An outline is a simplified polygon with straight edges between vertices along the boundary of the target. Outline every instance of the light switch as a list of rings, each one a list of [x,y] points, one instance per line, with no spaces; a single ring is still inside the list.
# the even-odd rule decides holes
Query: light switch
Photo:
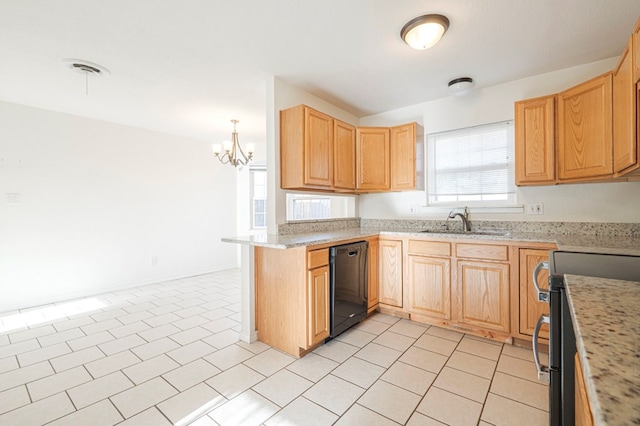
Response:
[[[8,204],[20,204],[21,200],[21,194],[19,193],[5,193],[5,202]]]

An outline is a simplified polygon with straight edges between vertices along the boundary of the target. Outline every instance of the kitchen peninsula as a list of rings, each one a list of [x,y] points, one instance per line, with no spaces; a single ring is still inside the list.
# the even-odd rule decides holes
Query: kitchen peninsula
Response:
[[[242,244],[244,269],[242,337],[247,340],[258,338],[255,332],[255,285],[262,279],[255,270],[255,252],[260,251],[293,256],[289,250],[298,250],[297,263],[288,265],[286,269],[291,273],[297,267],[302,287],[307,280],[304,275],[308,269],[304,263],[304,253],[333,245],[361,240],[378,241],[404,241],[407,246],[404,251],[411,255],[408,245],[413,240],[441,242],[449,244],[472,244],[463,248],[478,246],[497,246],[506,251],[502,260],[488,260],[488,262],[509,263],[509,276],[511,283],[509,290],[510,319],[512,326],[494,333],[477,333],[481,335],[506,341],[510,336],[520,339],[528,339],[530,331],[521,332],[517,324],[521,321],[530,322],[538,318],[537,312],[528,313],[529,319],[519,317],[520,311],[528,308],[527,301],[519,300],[520,286],[518,282],[527,279],[529,274],[522,274],[522,280],[519,272],[520,258],[525,252],[518,254],[518,250],[528,248],[541,251],[532,254],[545,256],[547,250],[556,248],[565,250],[640,255],[640,246],[637,236],[636,224],[583,224],[516,222],[475,222],[476,229],[494,229],[499,226],[508,232],[504,235],[469,235],[456,233],[420,232],[426,230],[438,231],[440,223],[422,222],[412,222],[410,228],[400,221],[363,221],[363,226],[334,231],[330,230],[331,222],[326,222],[326,231],[283,235],[271,235],[261,234],[252,236],[224,238],[222,241]],[[385,285],[388,278],[385,268],[384,247],[373,261],[379,263],[371,279],[380,278],[377,286],[384,298]],[[388,313],[387,304],[381,300],[377,308]],[[400,308],[389,306],[397,314],[403,315]],[[437,321],[438,325],[447,325],[445,321]],[[580,230],[592,234],[579,234]],[[417,315],[404,315],[419,319]],[[401,271],[398,279],[403,280]],[[535,229],[543,232],[531,232]]]
[[[274,282],[283,283],[293,277],[300,292],[294,299],[289,298],[287,304],[297,300],[298,306],[294,310],[290,304],[284,311],[292,315],[287,322],[276,316],[280,337],[295,344],[281,347],[274,341],[266,342],[296,356],[302,356],[322,343],[324,338],[310,333],[309,294],[305,293],[311,268],[309,254],[346,242],[366,240],[379,243],[374,251],[373,266],[379,272],[373,277],[375,304],[373,309],[415,320],[453,328],[464,332],[513,343],[526,343],[530,332],[527,328],[531,319],[537,319],[540,313],[531,311],[528,283],[533,264],[550,249],[599,253],[640,255],[640,242],[637,224],[598,224],[476,222],[474,229],[489,230],[478,235],[438,232],[440,224],[427,222],[406,224],[401,221],[362,221],[363,226],[333,231],[329,229],[320,232],[224,238],[223,241],[242,244],[243,250],[243,262],[249,262],[251,267],[243,282],[243,331],[255,323],[258,331],[253,330],[253,335],[263,341],[260,319],[256,322],[256,315],[270,315],[277,306],[277,297],[262,305],[260,289],[263,271],[269,271]],[[468,261],[457,247],[464,249],[495,248],[504,247],[506,259],[482,260],[482,266],[508,265],[507,328],[502,330],[466,321],[455,321],[456,309],[449,309],[454,316],[438,320],[432,312],[422,315],[411,309],[411,259],[436,258],[452,265],[475,263],[480,260]],[[596,372],[603,368],[595,354],[602,350],[588,339],[578,343],[591,410],[595,419],[606,418],[618,393],[619,373],[604,377]],[[404,293],[400,296],[401,307],[394,307],[384,300],[384,286],[389,277],[384,265],[385,256],[382,244],[388,240],[400,242],[402,260],[399,264],[406,270],[400,273],[400,284]],[[601,310],[586,309],[576,294],[587,288],[579,284],[572,295],[576,300],[574,312],[581,330],[576,335],[592,335],[587,329],[588,321],[594,321],[590,313],[608,311],[603,302]],[[417,242],[448,244],[451,256],[419,255]],[[264,252],[277,257],[284,256],[281,264],[269,261],[265,263]],[[456,268],[451,268],[451,279],[448,283],[453,291],[456,283]],[[637,416],[632,403],[627,409],[627,416]],[[585,281],[585,277],[570,277],[569,285],[578,280]],[[631,386],[640,386],[637,374],[632,379]],[[637,298],[630,297],[625,303],[640,303]],[[632,365],[634,351],[625,353],[632,358],[625,365]],[[488,286],[489,297],[495,296],[494,287]],[[245,293],[254,298],[253,307],[248,302]],[[600,291],[598,284],[592,284],[595,292]],[[286,296],[291,287],[278,295]],[[453,299],[455,290],[447,295]],[[632,307],[628,312],[638,311]],[[599,282],[607,280],[591,279]]]

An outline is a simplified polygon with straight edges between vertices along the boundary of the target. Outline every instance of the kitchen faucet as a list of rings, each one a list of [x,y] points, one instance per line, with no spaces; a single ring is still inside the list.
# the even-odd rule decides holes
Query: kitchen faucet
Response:
[[[455,209],[451,210],[448,216],[447,221],[450,219],[455,219],[457,215],[458,216],[460,217],[463,222],[463,228],[464,232],[469,232],[471,231],[471,227],[469,219],[469,212],[468,207],[464,206],[464,213],[459,213],[461,212],[454,213]]]

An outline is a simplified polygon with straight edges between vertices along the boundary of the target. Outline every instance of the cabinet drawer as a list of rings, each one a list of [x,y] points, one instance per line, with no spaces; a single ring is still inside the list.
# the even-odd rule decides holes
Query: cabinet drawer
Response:
[[[479,259],[508,261],[508,247],[501,245],[491,245],[469,244],[456,244],[456,256],[458,257]]]
[[[328,265],[329,261],[329,249],[321,249],[317,250],[311,251],[307,253],[307,268],[312,269],[323,266]]]
[[[425,241],[419,240],[409,240],[409,254],[424,255],[447,256],[451,256],[451,247],[450,243],[446,242]]]

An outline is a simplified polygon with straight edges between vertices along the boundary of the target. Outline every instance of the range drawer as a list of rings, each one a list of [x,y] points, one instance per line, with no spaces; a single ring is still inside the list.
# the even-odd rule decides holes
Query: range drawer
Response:
[[[502,245],[471,244],[465,243],[456,244],[456,257],[465,258],[491,260],[508,261],[508,246]]]

